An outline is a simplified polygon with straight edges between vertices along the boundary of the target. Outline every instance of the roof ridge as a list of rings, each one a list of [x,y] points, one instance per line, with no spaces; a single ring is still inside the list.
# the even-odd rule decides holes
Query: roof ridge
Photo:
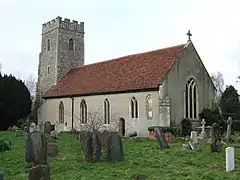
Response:
[[[72,68],[69,72],[72,72],[70,71],[74,70],[85,67],[98,64],[106,63],[110,61],[116,61],[121,60],[121,61],[125,60],[122,58],[127,58],[132,56],[145,54],[146,53],[150,53],[158,51],[163,50],[174,48],[182,46],[186,46],[186,42],[185,44],[181,44],[172,46],[169,46],[164,48],[152,50],[139,53],[130,54],[128,55],[122,56],[115,58],[110,59],[101,61],[100,62],[96,62],[89,64],[87,64],[85,65]]]

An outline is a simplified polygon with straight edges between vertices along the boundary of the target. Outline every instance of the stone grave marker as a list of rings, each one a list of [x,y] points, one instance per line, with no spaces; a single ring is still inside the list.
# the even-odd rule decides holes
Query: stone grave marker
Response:
[[[199,150],[199,144],[198,140],[197,133],[196,131],[191,131],[191,136],[192,144],[190,141],[189,144],[192,150]]]
[[[120,136],[116,133],[111,133],[111,135],[110,135],[108,140],[107,155],[107,160],[116,163],[114,162],[124,161],[124,155],[122,143]]]
[[[204,139],[207,137],[205,130],[205,123],[206,125],[205,119],[202,119],[202,123],[201,121],[202,126],[202,130],[198,138],[203,140]]]
[[[210,146],[211,152],[220,152],[221,150],[222,143],[221,140],[221,132],[219,124],[215,123],[213,123],[212,128],[211,137],[211,141]]]
[[[229,172],[235,170],[235,166],[234,153],[234,148],[232,147],[227,147],[226,150],[226,171]]]
[[[154,129],[155,133],[155,136],[157,141],[161,148],[169,148],[169,146],[165,138],[165,136],[163,132],[162,128],[157,127],[157,128]]]
[[[30,133],[36,130],[36,124],[33,122],[32,122],[29,127],[29,131]]]
[[[81,139],[86,138],[86,140],[83,140],[84,145],[84,149],[85,161],[88,162],[93,162],[93,152],[92,145],[93,139],[91,134],[89,135],[84,136],[86,137],[82,136],[81,135]]]
[[[47,141],[43,133],[38,131],[34,131],[30,133],[29,133],[26,140],[26,145],[25,160],[27,163],[42,164],[47,164]]]
[[[57,156],[59,151],[58,150],[58,144],[54,143],[48,143],[47,150],[47,152],[48,156],[53,157]]]
[[[55,131],[51,131],[50,134],[50,135],[53,139],[57,139],[58,138],[58,134],[57,131],[53,130]]]
[[[96,162],[100,162],[101,160],[101,140],[100,142],[99,137],[97,133],[95,132],[93,132],[92,135],[92,141],[93,157],[93,161]]]
[[[4,173],[0,172],[0,180],[4,180]]]
[[[28,170],[28,180],[50,180],[50,171],[49,167],[45,165],[46,166],[42,165],[38,165],[34,167],[33,167]]]
[[[226,143],[230,143],[228,142],[232,140],[231,135],[232,131],[231,133],[232,129],[231,131],[232,123],[232,119],[230,116],[227,121],[227,132],[226,136],[225,140],[226,138]]]
[[[48,121],[46,123],[45,121],[44,128],[44,133],[47,135],[49,135],[51,131],[51,123],[52,122]]]
[[[36,125],[36,131],[40,131],[40,125]]]

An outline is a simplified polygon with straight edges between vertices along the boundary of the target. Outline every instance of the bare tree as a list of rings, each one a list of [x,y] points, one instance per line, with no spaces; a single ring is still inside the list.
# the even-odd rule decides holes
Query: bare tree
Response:
[[[36,94],[36,78],[32,75],[30,75],[25,81],[24,80],[25,84],[27,87],[30,93],[32,100],[34,101],[36,97],[35,98]]]
[[[211,75],[211,78],[217,90],[217,101],[219,101],[224,90],[224,82],[223,75],[222,73],[218,71],[217,73]]]

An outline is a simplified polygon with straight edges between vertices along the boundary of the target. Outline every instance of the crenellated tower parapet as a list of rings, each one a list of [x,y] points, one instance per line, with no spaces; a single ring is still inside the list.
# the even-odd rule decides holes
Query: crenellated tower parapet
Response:
[[[60,28],[81,33],[84,33],[84,22],[82,22],[78,23],[78,21],[72,20],[72,22],[71,23],[70,19],[64,18],[64,20],[62,20],[62,17],[58,16],[58,17],[48,22],[43,24],[42,27],[42,34],[46,33],[56,28]]]

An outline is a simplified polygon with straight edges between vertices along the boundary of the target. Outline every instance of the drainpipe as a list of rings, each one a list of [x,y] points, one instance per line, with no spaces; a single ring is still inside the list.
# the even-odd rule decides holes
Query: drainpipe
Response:
[[[72,130],[74,127],[73,128],[74,119],[74,99],[75,98],[71,97],[72,101]]]

